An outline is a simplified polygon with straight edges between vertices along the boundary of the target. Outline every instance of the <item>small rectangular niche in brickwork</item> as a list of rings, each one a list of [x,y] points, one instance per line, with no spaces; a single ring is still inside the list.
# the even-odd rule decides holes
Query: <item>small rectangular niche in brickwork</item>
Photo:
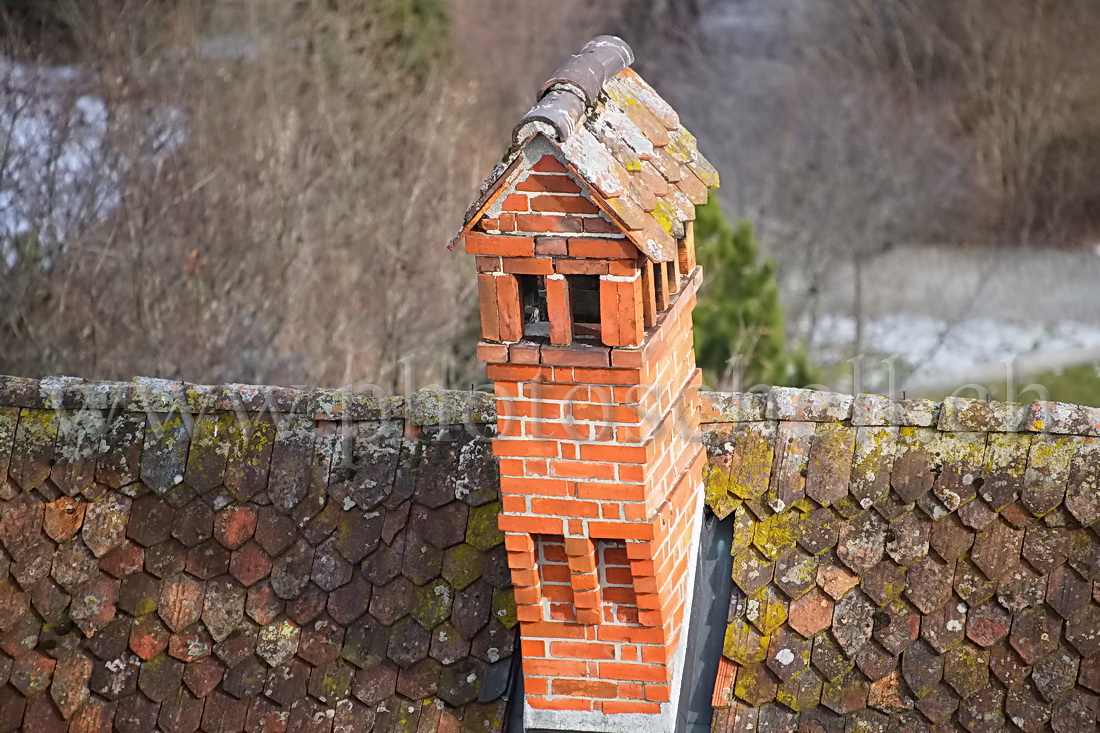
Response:
[[[680,288],[680,280],[678,270],[678,263],[674,260],[663,264],[666,269],[666,278],[668,289],[670,295],[679,292]]]
[[[605,622],[624,624],[637,624],[638,620],[637,602],[632,573],[624,542],[617,540],[597,540],[596,545],[599,562],[600,585],[605,606],[604,610]]]
[[[680,273],[683,275],[689,275],[695,268],[697,263],[696,258],[694,236],[694,222],[688,221],[685,226],[685,236],[677,241],[678,259]]]
[[[667,280],[668,270],[663,263],[653,263],[653,270],[654,275],[653,280],[655,295],[655,310],[658,314],[668,308],[670,301],[670,290]]]
[[[552,535],[538,535],[534,538],[536,542],[538,571],[544,600],[547,602],[549,618],[553,620],[568,621],[575,621],[576,617],[572,585],[570,581],[570,571],[563,537]]]

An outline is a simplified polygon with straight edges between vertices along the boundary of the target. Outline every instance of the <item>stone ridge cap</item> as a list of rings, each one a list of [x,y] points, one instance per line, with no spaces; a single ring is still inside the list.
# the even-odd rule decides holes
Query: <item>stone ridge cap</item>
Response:
[[[495,397],[489,392],[425,389],[408,396],[390,396],[349,389],[301,388],[241,384],[205,385],[155,378],[137,378],[129,382],[94,381],[71,377],[26,378],[0,375],[0,407],[39,409],[91,409],[157,412],[187,411],[193,413],[216,411],[270,412],[314,415],[318,419],[346,419],[357,420],[404,419],[421,426],[496,422]],[[775,387],[766,392],[703,392],[704,426],[731,423],[771,421],[845,422],[855,426],[933,427],[942,431],[985,432],[1033,432],[1100,437],[1100,408],[1054,402],[1018,403],[949,398],[941,402],[870,394],[850,395],[806,389]]]
[[[871,394],[851,395],[796,388],[772,387],[769,391],[757,393],[704,393],[704,427],[714,424],[769,421],[841,422],[856,426],[926,427],[946,432],[1027,432],[1100,437],[1100,408],[1056,402],[1037,402],[1028,404],[949,397],[942,402]]]
[[[393,396],[349,389],[303,388],[240,384],[202,385],[164,379],[139,377],[129,382],[96,381],[73,377],[51,377],[39,379],[0,375],[0,407],[55,410],[97,409],[148,412],[185,412],[193,414],[224,411],[252,413],[308,414],[318,419],[345,420],[403,419],[420,426],[492,423],[496,420],[493,394],[474,391],[425,389],[408,396]]]
[[[519,145],[538,131],[561,144],[569,139],[598,100],[606,84],[634,62],[635,58],[632,50],[626,42],[616,36],[602,35],[591,40],[576,54],[567,59],[540,88],[536,103],[520,120],[513,133],[513,141]]]

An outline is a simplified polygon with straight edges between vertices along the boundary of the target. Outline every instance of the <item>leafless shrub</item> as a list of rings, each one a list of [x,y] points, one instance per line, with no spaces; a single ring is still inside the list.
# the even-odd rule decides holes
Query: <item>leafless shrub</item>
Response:
[[[211,7],[196,1],[162,5],[116,0],[93,0],[71,5],[83,86],[72,100],[95,100],[104,110],[96,148],[102,159],[82,168],[81,190],[106,189],[113,199],[51,238],[46,222],[72,205],[63,195],[45,195],[35,225],[1,243],[10,255],[1,287],[0,372],[35,375],[60,372],[95,378],[127,378],[140,374],[207,382],[236,381],[404,387],[409,368],[416,383],[467,383],[477,379],[472,262],[443,248],[482,176],[504,149],[498,136],[518,113],[520,88],[529,104],[536,79],[552,70],[548,57],[580,45],[591,28],[552,14],[523,21],[531,34],[484,47],[508,60],[509,74],[474,68],[475,51],[414,76],[399,68],[371,16],[373,5],[357,0],[276,4],[250,0]],[[468,1],[456,6],[453,22],[456,38],[469,28],[500,29],[514,11],[498,3]],[[0,191],[26,166],[15,159],[0,159]],[[54,117],[52,128],[63,143],[76,133]],[[506,92],[487,103],[481,85]],[[38,90],[43,99],[57,94],[53,86]]]
[[[998,242],[1042,241],[1060,243],[1073,240],[1087,223],[1088,203],[1097,200],[1096,188],[1087,175],[1097,155],[1094,69],[1100,57],[1094,34],[1100,25],[1100,6],[1085,0],[843,0],[818,7],[814,23],[819,41],[828,36],[830,57],[860,66],[865,73],[888,79],[931,103],[946,107],[954,117],[954,133],[974,142],[973,164],[992,204]]]
[[[841,63],[821,52],[822,44],[811,41],[800,14],[776,18],[769,3],[748,3],[760,7],[763,30],[755,33],[751,50],[714,45],[704,37],[697,43],[695,55],[675,63],[661,63],[661,48],[646,48],[656,81],[701,140],[701,148],[719,167],[724,178],[720,194],[733,205],[726,210],[757,223],[757,234],[767,254],[777,258],[788,318],[795,338],[811,336],[828,282],[878,253],[907,242],[962,239],[977,229],[974,183],[968,169],[968,150],[951,132],[951,118],[936,106],[851,62]]]

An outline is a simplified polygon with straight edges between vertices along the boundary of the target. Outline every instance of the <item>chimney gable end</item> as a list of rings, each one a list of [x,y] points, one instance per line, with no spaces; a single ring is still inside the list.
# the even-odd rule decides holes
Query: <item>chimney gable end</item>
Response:
[[[681,126],[677,112],[628,66],[634,59],[628,45],[614,37],[599,37],[561,66],[540,90],[538,101],[516,126],[512,148],[484,182],[479,195],[467,211],[462,228],[452,238],[449,249],[486,218],[520,176],[546,154],[551,154],[578,178],[604,216],[651,262],[670,262],[677,258],[677,240],[683,239],[687,224],[695,219],[695,207],[706,202],[708,190],[719,186],[719,177],[713,166],[699,154],[694,136]]]

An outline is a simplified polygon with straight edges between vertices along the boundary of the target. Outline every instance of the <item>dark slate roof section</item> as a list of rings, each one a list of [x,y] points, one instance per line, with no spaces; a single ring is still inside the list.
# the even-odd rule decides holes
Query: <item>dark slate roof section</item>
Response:
[[[493,201],[507,189],[507,184],[522,172],[523,151],[535,138],[544,137],[567,167],[584,183],[598,207],[619,226],[637,248],[653,261],[671,261],[677,257],[677,240],[684,236],[687,222],[695,219],[695,207],[707,202],[708,190],[719,186],[718,172],[698,151],[696,139],[683,127],[676,112],[630,67],[634,54],[622,39],[601,35],[563,65],[541,89],[536,105],[521,119],[514,132],[514,145],[482,185],[478,197],[466,212],[463,225],[449,243],[451,248],[482,216]]]
[[[484,422],[493,418],[483,394],[425,393],[406,399],[381,399],[349,392],[227,386],[214,388],[150,380],[124,384],[0,379],[0,730],[415,731],[500,730],[505,720],[505,693],[516,641],[514,605],[501,533],[497,531],[498,477]]]
[[[733,517],[733,583],[722,660],[714,693],[713,731],[994,730],[1094,730],[1100,711],[1100,410],[1055,404],[1018,405],[962,400],[941,403],[777,389],[766,395],[723,395],[711,400],[712,423],[703,432],[710,456],[706,479],[708,505],[719,517]]]

